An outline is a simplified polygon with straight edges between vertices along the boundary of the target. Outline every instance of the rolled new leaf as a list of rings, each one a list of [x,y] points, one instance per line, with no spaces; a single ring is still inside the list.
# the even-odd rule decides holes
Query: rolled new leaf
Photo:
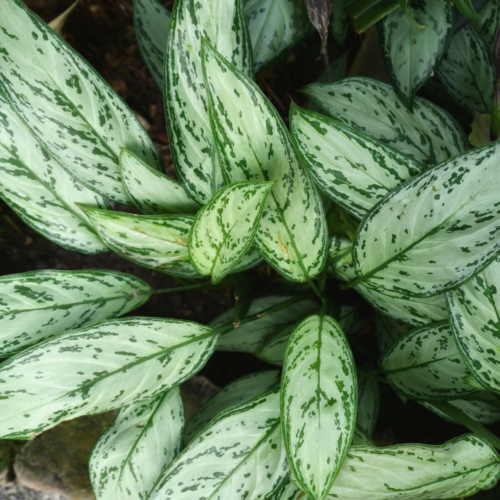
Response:
[[[93,449],[89,464],[90,477],[97,500],[121,500],[128,497],[140,499],[145,499],[163,469],[177,456],[181,449],[185,418],[184,406],[178,386],[150,400],[121,409],[115,420],[100,438]]]
[[[372,436],[376,423],[380,407],[380,390],[378,382],[372,378],[359,373],[357,375],[358,394],[356,423],[368,436]]]
[[[356,421],[357,389],[356,370],[349,344],[337,322],[332,317],[315,315],[307,318],[295,329],[288,342],[283,369],[283,376],[280,399],[283,433],[288,459],[293,475],[303,491],[312,499],[321,500],[325,498],[338,474],[352,440]]]
[[[463,14],[467,17],[472,20],[477,20],[481,19],[481,17],[475,10],[473,5],[470,0],[454,0],[454,4],[460,11]]]
[[[63,421],[81,416],[99,413],[146,401],[178,385],[200,370],[214,351],[217,339],[210,328],[193,322],[158,318],[128,317],[123,319],[105,322],[98,325],[68,332],[30,348],[0,365],[2,411],[0,417],[0,438],[29,439]]]
[[[202,275],[211,275],[213,284],[217,283],[233,269],[248,251],[255,237],[266,201],[275,182],[256,183],[252,182],[238,182],[224,187],[199,211],[193,223],[189,238],[189,254],[190,260],[195,270]]]

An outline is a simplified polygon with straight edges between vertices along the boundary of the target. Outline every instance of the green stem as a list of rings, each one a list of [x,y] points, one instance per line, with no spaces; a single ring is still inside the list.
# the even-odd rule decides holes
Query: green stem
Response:
[[[198,284],[169,288],[159,289],[143,291],[144,292],[137,292],[137,295],[150,295],[165,294],[185,291],[199,289],[216,289],[225,288],[228,286],[227,284],[221,285],[220,284],[214,285],[210,283],[196,283]]]

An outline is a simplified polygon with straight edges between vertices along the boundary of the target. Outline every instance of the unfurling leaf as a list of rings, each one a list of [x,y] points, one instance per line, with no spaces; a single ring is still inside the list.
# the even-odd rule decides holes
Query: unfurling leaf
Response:
[[[49,27],[53,29],[56,33],[61,34],[65,24],[70,15],[78,5],[79,0],[77,0],[72,4],[63,12],[47,24]]]

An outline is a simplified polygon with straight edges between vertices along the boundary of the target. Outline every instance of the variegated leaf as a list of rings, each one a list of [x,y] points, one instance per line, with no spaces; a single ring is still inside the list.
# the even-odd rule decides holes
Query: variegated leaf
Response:
[[[479,35],[483,40],[490,51],[493,52],[496,38],[500,28],[500,0],[490,0],[485,2],[483,7],[479,10],[480,20],[472,20],[471,24]]]
[[[105,322],[98,325],[68,332],[27,349],[0,365],[0,398],[2,402],[2,411],[0,417],[0,434],[2,438],[29,439],[63,421],[84,415],[99,413],[133,404],[144,402],[181,383],[201,369],[215,349],[217,337],[210,328],[193,322],[169,319],[128,317],[123,319]]]
[[[417,297],[426,297],[438,294],[458,286],[483,269],[500,249],[500,181],[498,175],[498,159],[500,155],[500,144],[495,142],[485,146],[465,153],[411,179],[384,198],[362,222],[358,228],[353,247],[353,254],[358,278],[351,283],[363,283],[367,288],[391,294],[402,294]]]
[[[190,0],[177,0],[174,6],[165,56],[164,81],[165,110],[171,149],[176,171],[192,198],[200,204],[207,203],[223,183],[222,177],[210,125],[206,95],[201,64],[201,39],[208,39],[225,58],[248,75],[253,76],[253,59],[250,38],[243,11],[241,0],[204,0],[197,2]]]
[[[381,366],[385,373],[389,382],[400,395],[417,400],[450,400],[462,398],[477,391],[462,379],[470,373],[459,352],[449,325],[445,323],[422,327],[414,330],[399,339],[390,347],[381,360]]]
[[[315,83],[307,86],[301,91],[324,109],[329,115],[345,124],[362,131],[391,146],[403,153],[428,166],[435,165],[467,150],[468,140],[458,123],[447,113],[437,106],[422,98],[414,97],[413,113],[403,106],[396,93],[390,85],[369,78],[353,77],[334,83]]]
[[[351,24],[349,19],[348,12],[357,0],[337,0],[332,3],[332,11],[330,23],[330,30],[336,42],[340,47],[344,47],[344,43],[347,32]]]
[[[195,270],[202,275],[211,275],[212,283],[216,284],[234,268],[249,249],[254,239],[266,201],[273,186],[273,182],[258,183],[252,182],[238,182],[224,187],[199,211],[194,221],[189,238],[189,254],[190,260]]]
[[[376,446],[373,440],[359,424],[356,424],[352,444],[354,446]]]
[[[394,342],[401,337],[405,335],[414,328],[413,326],[384,315],[380,313],[377,313],[376,320],[376,333],[379,350],[381,355],[384,355]]]
[[[369,136],[322,115],[311,112],[292,105],[290,112],[290,128],[293,142],[298,156],[315,182],[334,202],[359,219],[363,218],[371,208],[392,190],[410,178],[424,171],[426,166],[417,162]]]
[[[179,453],[182,447],[182,438],[185,420],[184,407],[179,388],[176,387],[152,399],[121,409],[113,424],[105,431],[93,449],[89,464],[90,475],[94,493],[97,500],[146,500],[148,494],[161,472]]]
[[[492,108],[494,90],[495,72],[491,51],[471,25],[467,25],[454,35],[449,48],[439,67],[437,74],[440,80],[457,103],[470,112],[490,113]]]
[[[223,411],[246,402],[262,393],[280,385],[280,373],[276,370],[269,370],[250,374],[242,377],[230,383],[203,405],[196,412],[187,423],[184,440],[187,444],[217,415]]]
[[[181,183],[150,167],[134,154],[127,150],[123,150],[120,155],[120,165],[123,183],[130,200],[137,209],[144,214],[179,213],[196,213],[201,206],[191,199]]]
[[[415,93],[432,77],[448,47],[453,36],[454,18],[453,8],[447,1],[422,0],[418,2],[410,2],[405,9],[397,9],[383,18],[377,25],[386,68],[393,85],[407,107],[412,110]]]
[[[94,270],[69,271],[49,270],[42,270],[18,274],[7,275],[0,277],[0,358],[8,357],[33,344],[73,329],[94,325],[108,319],[121,316],[145,303],[149,297],[150,287],[142,280],[134,276],[114,271]]]
[[[283,489],[280,496],[277,497],[277,500],[308,500],[304,492],[298,488],[290,481],[289,481]]]
[[[283,368],[283,376],[280,399],[283,433],[288,458],[293,475],[303,491],[314,500],[321,500],[326,497],[339,471],[352,440],[356,421],[357,388],[356,369],[349,344],[339,325],[332,317],[313,315],[305,319],[293,332],[288,342]]]
[[[252,80],[229,63],[205,41],[203,47],[203,70],[209,98],[210,117],[216,145],[224,176],[225,182],[277,180],[267,201],[256,237],[255,243],[265,260],[289,280],[301,282],[320,274],[325,263],[327,251],[327,232],[322,203],[316,189],[297,159],[286,127],[275,109]]]
[[[161,475],[147,500],[191,500],[214,499],[249,500],[270,500],[278,497],[287,484],[288,467],[280,423],[279,400],[279,390],[275,389],[218,415],[185,449]]]
[[[122,185],[118,159],[120,148],[128,148],[154,168],[160,168],[160,158],[151,140],[133,113],[113,90],[87,62],[73,50],[52,30],[18,0],[1,0],[0,43],[2,50],[0,57],[0,86],[17,113],[35,137],[58,163],[67,170],[70,175],[89,188],[115,201],[130,203]]]
[[[356,423],[368,436],[372,436],[376,423],[380,407],[380,390],[378,382],[372,378],[359,373],[357,374],[358,388],[358,398]]]
[[[435,500],[451,498],[460,498],[471,495],[482,489],[487,489],[496,484],[500,475],[500,460],[495,450],[481,438],[468,434],[452,440],[441,446],[411,444],[399,445],[382,448],[356,446],[351,448],[327,499],[350,500]]]

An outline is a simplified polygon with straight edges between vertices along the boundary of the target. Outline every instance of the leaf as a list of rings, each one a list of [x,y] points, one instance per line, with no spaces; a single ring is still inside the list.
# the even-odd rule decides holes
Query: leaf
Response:
[[[307,169],[312,178],[322,191],[337,204],[356,217],[362,219],[373,206],[397,186],[425,170],[424,165],[413,161],[404,155],[369,136],[326,117],[300,108],[293,104],[290,113],[290,127],[293,143],[301,162]]]
[[[456,7],[467,17],[472,20],[478,20],[482,17],[478,15],[473,6],[471,2],[471,0],[454,0],[453,2]]]
[[[195,219],[190,233],[188,246],[190,260],[195,270],[202,275],[211,275],[213,284],[217,283],[233,269],[250,248],[254,239],[265,204],[274,183],[269,182],[261,183],[240,182],[227,185],[219,191],[215,195],[198,213]]]
[[[358,278],[350,284],[363,282],[367,288],[417,297],[426,297],[438,294],[458,286],[482,270],[500,249],[500,242],[496,236],[500,231],[500,211],[497,207],[499,200],[497,157],[500,145],[496,142],[463,154],[411,179],[384,198],[362,222],[358,228],[353,246],[353,254]]]
[[[241,0],[219,0],[208,3],[204,7],[189,0],[178,0],[174,6],[165,56],[164,83],[165,111],[172,155],[177,174],[183,182],[187,191],[194,200],[201,204],[206,204],[223,184],[221,173],[210,125],[201,58],[201,38],[207,39],[216,46],[218,51],[233,64],[250,76],[253,76],[253,59],[250,38],[242,7]]]
[[[487,114],[491,112],[494,92],[494,83],[495,79],[494,66],[491,52],[471,25],[467,25],[454,35],[448,50],[439,67],[437,74],[446,89],[456,102],[470,112],[476,111]]]
[[[185,418],[184,407],[179,388],[175,387],[153,399],[121,409],[113,424],[105,431],[93,449],[89,464],[90,476],[94,492],[97,500],[120,500],[124,498],[145,499],[161,472],[181,450]]]
[[[327,48],[328,33],[328,29],[331,16],[333,0],[304,0],[308,13],[310,19],[312,24],[318,33],[321,39],[321,53],[324,59],[325,68],[328,68],[329,64]]]
[[[487,1],[480,10],[481,19],[473,20],[470,23],[483,40],[490,51],[493,52],[497,35],[500,28],[500,2],[497,0]]]
[[[56,32],[56,33],[61,34],[65,24],[70,15],[77,6],[79,1],[77,0],[72,4],[63,12],[49,23],[48,22],[48,26]]]
[[[196,213],[201,206],[189,197],[181,183],[153,169],[128,150],[123,150],[120,156],[120,165],[124,187],[130,199],[136,208],[145,214],[178,213]]]
[[[196,412],[187,423],[186,428],[184,442],[188,443],[193,440],[198,433],[218,414],[228,409],[246,402],[266,391],[280,385],[280,373],[276,370],[270,370],[250,374],[242,377],[230,383],[203,405]]]
[[[330,22],[330,31],[338,45],[343,48],[346,35],[350,26],[350,21],[348,15],[349,9],[355,4],[356,0],[335,0],[332,5],[332,12]]]
[[[281,494],[278,498],[278,500],[308,500],[304,492],[296,487],[292,482],[288,482],[284,488]]]
[[[279,390],[275,389],[220,414],[197,436],[161,475],[148,500],[193,500],[193,492],[206,498],[232,499],[238,497],[247,500],[268,500],[278,497],[285,486],[288,473],[288,465],[282,439],[279,409]]]
[[[253,49],[254,67],[255,73],[273,64],[281,59],[306,37],[310,34],[311,26],[305,5],[302,0],[243,0],[243,5]]]
[[[383,19],[377,24],[385,64],[392,83],[398,94],[407,107],[412,110],[415,93],[433,76],[453,37],[454,15],[452,7],[447,1],[421,0],[423,1],[410,3],[406,9],[397,9]],[[406,0],[402,3],[406,5]]]
[[[266,261],[290,281],[302,282],[319,274],[324,267],[327,250],[327,234],[324,213],[319,195],[296,156],[286,127],[275,109],[252,80],[225,61],[208,43],[203,43],[203,68],[209,99],[210,117],[216,145],[225,181],[229,182],[278,180],[267,201],[255,240],[255,245]]]
[[[65,333],[28,349],[0,365],[2,412],[0,416],[0,436],[4,439],[29,439],[63,421],[85,415],[99,413],[146,401],[178,385],[200,370],[209,358],[215,348],[217,337],[210,328],[193,322],[169,319],[128,317]]]
[[[170,22],[172,15],[161,3],[156,0],[133,0],[133,15],[134,29],[137,39],[137,43],[143,59],[158,87],[163,91],[163,73],[164,51],[166,45]]]
[[[356,424],[352,444],[354,446],[376,446],[373,440],[365,431],[359,424]]]
[[[362,446],[352,447],[330,492],[328,499],[357,500],[383,500],[404,499],[433,500],[464,497],[472,495],[481,489],[487,489],[493,486],[500,476],[500,463],[497,454],[493,448],[479,437],[469,434],[451,440],[441,446],[414,444],[397,445],[384,448],[377,448]]]
[[[71,271],[44,270],[0,276],[0,357],[4,358],[13,355],[31,345],[73,329],[90,326],[115,317],[121,316],[142,305],[148,300],[151,289],[145,282],[135,276],[114,271],[92,270]]]
[[[386,316],[377,312],[376,319],[376,333],[379,350],[381,355],[384,355],[396,340],[405,335],[414,328],[413,326]]]
[[[95,233],[88,219],[74,203],[79,202],[103,208],[109,208],[107,200],[77,182],[54,160],[49,156],[43,143],[38,141],[11,107],[0,91],[0,196],[26,224],[50,240],[66,249],[89,254],[93,254],[108,250]]]
[[[6,96],[16,112],[35,137],[55,160],[72,176],[84,185],[102,195],[120,203],[130,203],[122,185],[118,159],[121,148],[126,148],[132,151],[152,167],[159,169],[161,162],[159,155],[151,140],[133,113],[113,90],[91,66],[44,23],[18,0],[1,0],[2,17],[0,24],[0,44],[2,51],[0,58],[0,89]]]
[[[469,136],[470,143],[474,146],[479,147],[483,146],[491,142],[490,130],[491,122],[491,116],[488,114],[481,114],[474,110],[474,117],[473,121],[471,125],[471,132]]]
[[[354,29],[357,33],[361,33],[367,30],[400,6],[400,0],[369,0],[367,1],[358,1],[351,10],[349,14],[353,21]]]
[[[329,316],[312,315],[305,319],[293,332],[288,342],[284,362],[280,401],[283,433],[288,459],[293,475],[303,491],[311,498],[320,500],[325,498],[335,479],[353,438],[356,419],[357,391],[356,369],[349,344],[338,323]]]
[[[358,394],[356,423],[368,436],[372,436],[376,423],[380,406],[380,389],[377,381],[358,372],[357,376]]]
[[[357,77],[346,79],[336,83],[328,84],[314,83],[305,87],[302,92],[323,108],[329,115],[347,125],[367,133],[427,166],[435,165],[467,150],[467,139],[459,124],[447,113],[427,100],[418,97],[414,99],[414,114],[410,113],[401,103],[396,93],[391,86],[368,78]]]
[[[414,330],[399,339],[390,347],[381,360],[381,366],[394,389],[400,394],[411,399],[420,400],[447,400],[460,399],[477,391],[463,381],[463,377],[467,376],[469,372],[459,352],[448,323],[434,325],[422,327]]]

